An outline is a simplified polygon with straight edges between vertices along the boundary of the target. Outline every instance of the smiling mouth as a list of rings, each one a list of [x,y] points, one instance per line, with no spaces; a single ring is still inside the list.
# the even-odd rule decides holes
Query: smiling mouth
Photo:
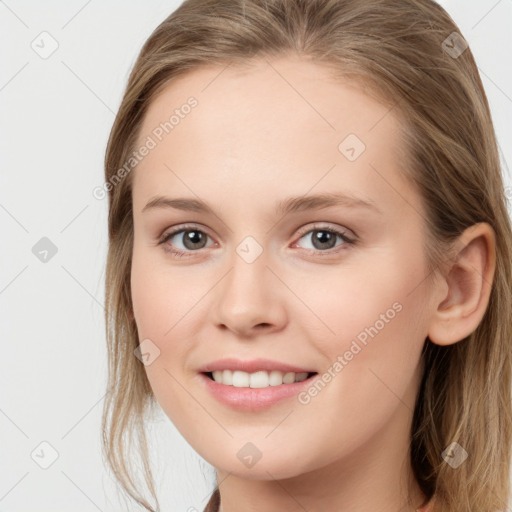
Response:
[[[305,372],[299,373],[291,372],[269,371],[259,371],[252,373],[243,372],[243,371],[220,370],[213,372],[203,372],[209,379],[219,384],[229,386],[241,388],[262,388],[286,385],[304,381],[311,378],[317,374],[317,372]]]

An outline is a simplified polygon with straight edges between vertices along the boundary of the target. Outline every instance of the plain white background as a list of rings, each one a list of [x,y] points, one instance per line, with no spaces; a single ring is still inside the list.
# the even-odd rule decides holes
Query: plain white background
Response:
[[[157,25],[179,5],[180,1],[45,1],[0,1],[0,36],[3,49],[0,64],[1,145],[0,220],[1,231],[0,300],[2,339],[0,415],[0,512],[73,512],[137,510],[136,505],[123,503],[103,465],[100,449],[100,420],[106,381],[106,358],[103,315],[105,263],[107,244],[107,199],[97,200],[91,195],[94,188],[103,184],[103,159],[107,138],[131,68],[143,43]],[[507,162],[512,162],[512,74],[510,54],[512,50],[512,0],[445,0],[440,2],[455,20],[474,53],[489,100],[498,137],[507,186],[512,186]],[[201,512],[213,487],[213,469],[189,447],[164,414],[160,415],[150,436],[162,510]],[[59,45],[50,56],[42,59],[41,52],[52,50],[52,45]],[[41,247],[48,252],[44,262],[37,255]]]

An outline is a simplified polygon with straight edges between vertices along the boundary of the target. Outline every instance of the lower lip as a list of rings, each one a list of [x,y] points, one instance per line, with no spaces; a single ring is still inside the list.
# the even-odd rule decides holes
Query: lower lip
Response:
[[[287,398],[294,396],[301,392],[304,388],[308,387],[318,375],[318,373],[313,375],[303,381],[289,384],[284,384],[277,386],[270,386],[263,388],[244,388],[221,384],[208,377],[206,374],[201,373],[199,376],[206,386],[209,392],[220,402],[235,409],[243,411],[256,411],[268,408]]]

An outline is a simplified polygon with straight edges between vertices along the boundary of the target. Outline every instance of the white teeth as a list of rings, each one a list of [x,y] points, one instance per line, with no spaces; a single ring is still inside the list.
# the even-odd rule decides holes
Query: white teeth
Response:
[[[238,371],[234,371],[233,373],[232,384],[235,387],[249,387],[250,379],[250,378],[249,374],[244,372]]]
[[[232,385],[233,383],[233,372],[230,370],[223,370],[225,371],[221,371],[222,383],[226,384],[227,385]]]
[[[212,372],[213,378],[216,382],[226,385],[232,385],[236,387],[264,388],[270,386],[277,386],[283,384],[290,384],[294,382],[299,382],[305,380],[309,376],[307,372],[298,373],[290,372],[285,373],[278,371],[258,371],[253,373],[249,373],[242,371],[234,371],[226,369],[227,370],[218,370]]]

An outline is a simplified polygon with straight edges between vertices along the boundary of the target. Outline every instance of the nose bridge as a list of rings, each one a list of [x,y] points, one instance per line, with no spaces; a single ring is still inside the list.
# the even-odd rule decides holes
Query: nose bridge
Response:
[[[280,302],[278,290],[278,284],[274,275],[267,267],[269,260],[267,253],[256,239],[248,236],[236,247],[229,262],[230,270],[219,287],[216,303],[215,321],[217,325],[223,324],[230,329],[239,333],[246,332],[257,326],[264,324],[268,327],[277,327],[283,322],[284,316],[283,306]]]
[[[230,307],[233,313],[247,311],[255,306],[260,301],[262,296],[268,295],[268,274],[270,273],[267,267],[267,254],[260,245],[261,250],[257,248],[254,241],[245,240],[236,247],[231,259],[230,264],[232,269],[227,277],[223,287],[223,300],[226,305]]]

